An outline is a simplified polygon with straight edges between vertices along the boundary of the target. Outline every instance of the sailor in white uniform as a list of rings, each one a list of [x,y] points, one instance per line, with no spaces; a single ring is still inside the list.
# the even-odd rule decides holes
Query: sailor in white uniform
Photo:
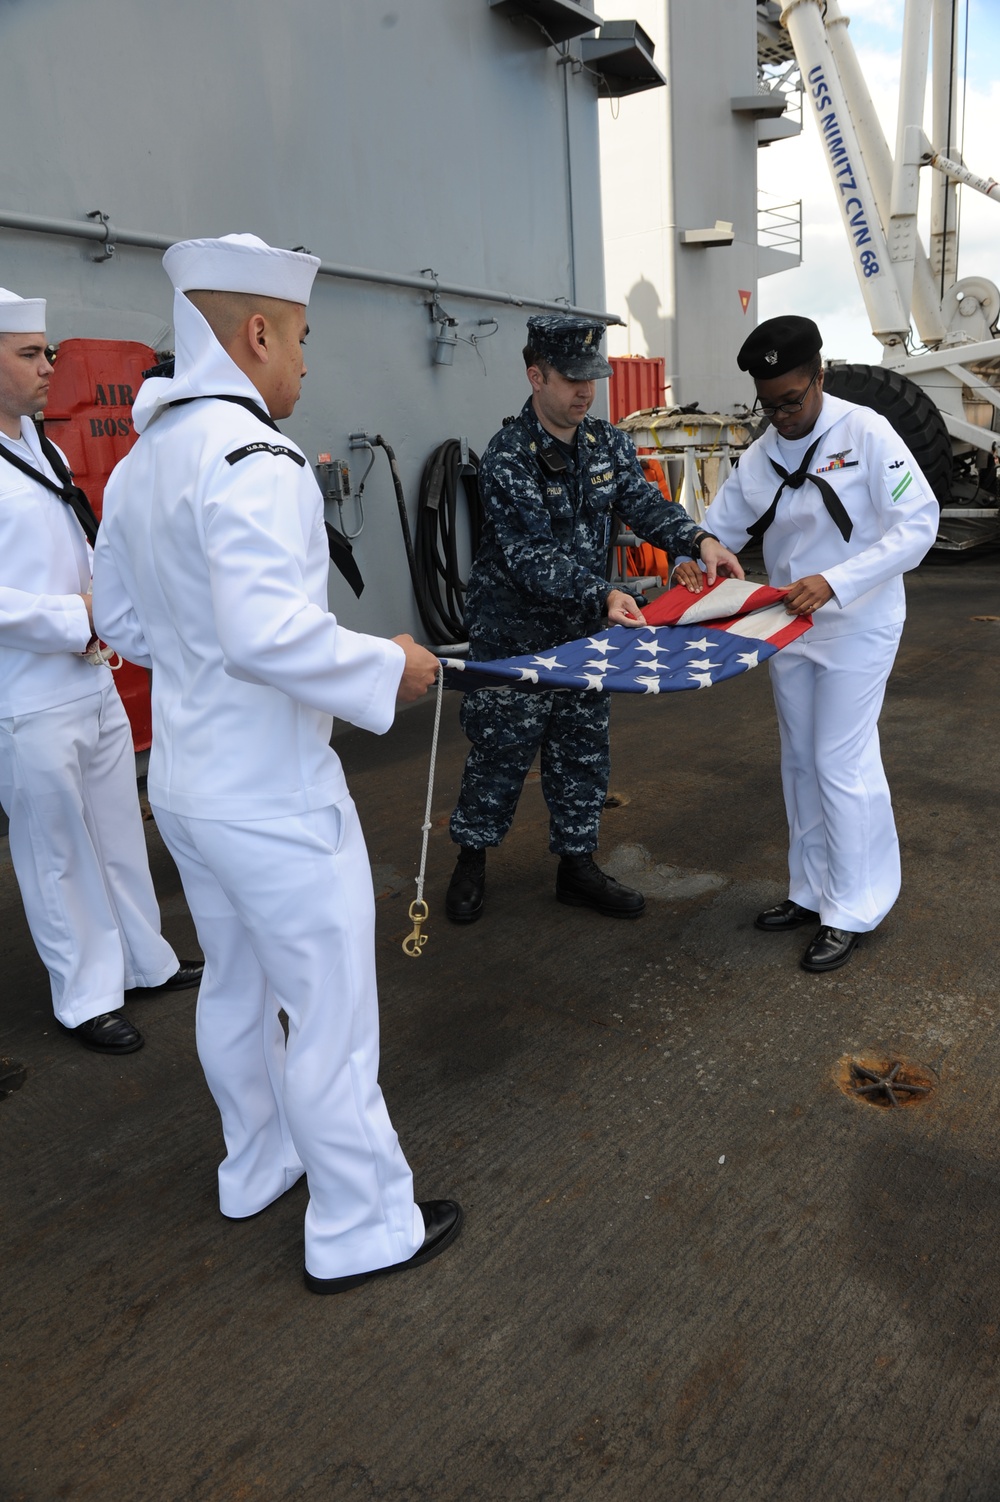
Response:
[[[85,496],[72,483],[63,454],[38,433],[31,418],[45,406],[51,370],[46,354],[45,299],[25,299],[0,288],[0,803],[8,815],[11,856],[33,941],[49,973],[54,1011],[59,1024],[92,1050],[118,1055],[142,1047],[142,1035],[119,1011],[125,990],[196,984],[201,964],[182,966],[160,932],[160,917],[149,871],[128,722],[108,667],[100,659],[91,617],[91,541],[98,526]]]
[[[429,1261],[458,1235],[463,1212],[452,1200],[415,1204],[411,1176],[379,1089],[373,893],[363,836],[338,757],[330,746],[333,715],[378,734],[390,728],[397,702],[422,696],[435,679],[438,660],[406,635],[389,641],[340,628],[328,605],[329,552],[318,485],[300,449],[276,429],[274,418],[290,416],[301,389],[307,305],[319,260],[242,235],[175,244],[163,258],[174,286],[175,374],[146,381],[133,408],[140,439],[109,480],[95,562],[95,622],[103,638],[129,658],[153,668],[153,739],[147,790],[159,828],[177,863],[207,960],[197,1014],[198,1052],[222,1118],[226,1155],[218,1173],[222,1214],[241,1219],[257,1214],[306,1174],[310,1196],[305,1217],[305,1284],[316,1293],[335,1293],[371,1277]]]
[[[775,933],[818,921],[820,926],[800,962],[810,972],[833,970],[848,961],[861,935],[877,928],[901,890],[899,849],[886,777],[881,762],[877,723],[906,612],[902,573],[918,565],[937,535],[938,506],[917,464],[886,419],[870,410],[824,394],[820,331],[810,319],[787,315],[761,324],[742,346],[737,363],[755,379],[759,409],[772,424],[744,455],[709,507],[705,525],[735,552],[752,536],[761,538],[770,584],[788,588],[785,605],[792,614],[812,614],[813,628],[771,660],[769,668],[780,728],[782,781],[790,834],[788,900],[756,917],[756,927]]]

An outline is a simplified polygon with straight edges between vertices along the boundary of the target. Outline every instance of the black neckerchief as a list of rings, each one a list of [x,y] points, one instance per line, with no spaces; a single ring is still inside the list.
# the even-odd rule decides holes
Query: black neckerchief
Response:
[[[364,589],[364,581],[353,555],[353,550],[349,539],[331,524],[325,520],[329,557],[358,598]],[[267,412],[253,399],[235,394],[205,393],[203,397],[190,397],[176,400],[167,405],[171,407],[187,404],[195,400],[208,399],[220,400],[239,405],[275,432],[281,431]]]
[[[40,431],[38,435],[43,453],[61,483],[56,484],[46,475],[14,453],[4,445],[0,444],[0,454],[14,467],[56,495],[71,508],[80,524],[89,543],[94,546],[99,525],[88,498],[83,490],[76,485],[59,452]]]
[[[750,537],[761,538],[774,520],[779,500],[785,487],[799,488],[808,480],[819,488],[826,510],[845,541],[849,541],[853,530],[853,524],[842,502],[831,484],[818,475],[809,473],[809,467],[817,448],[825,435],[820,435],[808,449],[798,469],[790,473],[768,455],[770,463],[781,479],[781,483],[767,511],[754,523],[746,529]]]
[[[274,431],[280,432],[277,425],[267,412],[258,402],[251,398],[234,394],[206,393],[202,396],[195,396],[176,400],[167,404],[171,407],[189,404],[194,401],[204,399],[225,401],[242,407]]]

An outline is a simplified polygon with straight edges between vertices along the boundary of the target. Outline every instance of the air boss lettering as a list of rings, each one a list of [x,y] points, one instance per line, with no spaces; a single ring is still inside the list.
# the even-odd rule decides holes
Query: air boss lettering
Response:
[[[126,406],[131,408],[134,398],[132,386],[127,384],[110,384],[106,387],[98,383],[95,390],[94,406]]]
[[[127,384],[108,383],[96,385],[93,406],[98,407],[124,407],[130,410],[134,399],[132,386]],[[130,416],[109,416],[101,418],[91,417],[89,421],[90,425],[90,436],[95,437],[127,437],[133,433],[133,424]]]
[[[133,424],[131,418],[120,417],[116,418],[110,417],[105,419],[89,418],[91,437],[112,436],[129,436],[133,430]]]
[[[866,279],[879,274],[880,270],[876,251],[870,248],[872,239],[862,200],[857,194],[858,185],[824,75],[822,65],[816,65],[809,71],[808,80],[821,134],[827,151],[836,182],[842,196],[844,212],[863,274]]]

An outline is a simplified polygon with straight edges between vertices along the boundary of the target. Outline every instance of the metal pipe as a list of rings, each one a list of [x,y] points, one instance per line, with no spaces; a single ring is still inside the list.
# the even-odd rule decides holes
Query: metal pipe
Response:
[[[907,197],[901,182],[905,174],[906,132],[911,125],[920,125],[922,121],[931,27],[931,0],[907,0],[904,16],[892,197],[894,202],[900,196]]]
[[[951,157],[961,154],[956,118],[958,10],[955,0],[934,0],[932,92],[932,142]],[[946,291],[957,280],[958,200],[956,183],[947,177],[939,176],[932,179],[930,237],[932,267],[936,279],[938,300],[943,301]]]
[[[939,152],[925,154],[923,161],[953,180],[966,185],[994,200],[1000,201],[1000,184],[994,178],[984,179],[973,173],[962,164],[950,159]]]
[[[567,224],[571,297],[576,298],[576,258],[575,235],[575,203],[573,183],[572,137],[570,116],[569,71],[572,61],[567,43],[561,58],[563,85],[563,113],[565,145],[567,209]]]
[[[908,0],[905,7],[895,150],[890,197],[890,219],[886,225],[887,237],[896,272],[896,279],[908,316],[912,305],[914,266],[917,236],[917,225],[920,126],[922,120],[931,26],[931,0]]]
[[[960,356],[963,367],[985,360],[996,360],[999,350],[1000,341],[988,338],[974,343],[965,343],[908,357],[897,367],[901,372],[921,384],[920,375],[925,372],[948,368]]]
[[[108,238],[108,225],[94,221],[80,221],[8,212],[3,212],[0,221],[3,227],[106,242]]]
[[[478,288],[442,281],[434,277],[393,273],[321,260],[317,273],[339,279],[414,289],[433,295],[437,293],[483,302],[529,308],[587,318],[607,324],[623,324],[622,318],[609,312],[583,308],[567,302],[550,301],[489,289]],[[0,210],[0,228],[6,228],[101,242],[106,250],[121,244],[163,251],[176,242],[177,238],[121,228],[111,225],[103,215],[90,220],[72,220]]]

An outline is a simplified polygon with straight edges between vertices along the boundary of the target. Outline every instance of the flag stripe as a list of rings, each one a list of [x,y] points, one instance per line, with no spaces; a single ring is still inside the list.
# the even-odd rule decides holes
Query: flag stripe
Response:
[[[647,623],[653,625],[690,624],[751,613],[783,598],[784,591],[767,586],[755,586],[742,581],[721,579],[698,595],[693,595],[681,586],[676,586],[653,601],[643,612]]]
[[[768,606],[749,616],[734,617],[729,620],[713,622],[716,629],[728,631],[748,639],[768,639],[777,648],[783,647],[803,633],[804,628],[799,623],[804,617],[790,616],[782,604]],[[811,626],[811,615],[807,623]]]

